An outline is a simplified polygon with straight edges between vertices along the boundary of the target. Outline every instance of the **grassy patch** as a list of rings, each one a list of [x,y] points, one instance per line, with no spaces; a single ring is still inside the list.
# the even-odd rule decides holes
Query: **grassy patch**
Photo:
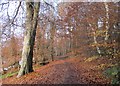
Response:
[[[86,62],[90,62],[97,59],[99,57],[97,56],[93,56],[88,58],[84,61]]]
[[[2,75],[0,75],[1,80],[2,79],[6,78],[11,77],[19,72],[17,71],[15,72],[9,73]]]
[[[114,66],[112,67],[107,69],[102,73],[105,73],[103,74],[112,79],[112,82],[110,83],[115,84],[120,84],[120,81],[118,79],[119,75],[118,77],[119,70],[120,72],[120,67],[118,66]]]
[[[101,70],[104,70],[106,68],[116,66],[114,65],[110,63],[111,64],[101,64],[95,67]]]

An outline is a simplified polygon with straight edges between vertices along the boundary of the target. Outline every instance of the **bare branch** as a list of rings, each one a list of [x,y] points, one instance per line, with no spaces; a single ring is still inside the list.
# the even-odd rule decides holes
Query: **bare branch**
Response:
[[[8,2],[6,3],[4,3],[0,4],[0,5],[4,6],[3,5],[10,3]]]
[[[54,6],[53,6],[44,0],[43,0],[46,5],[51,7],[51,8],[55,10]]]
[[[17,16],[17,15],[19,11],[20,5],[21,7],[21,2],[20,2],[17,9],[16,13],[11,22],[12,25],[14,21]]]
[[[7,15],[9,19],[9,20],[7,24],[2,27],[4,28],[8,26],[8,23],[11,24],[13,24],[16,17],[17,17],[21,4],[21,2],[20,2],[17,8],[17,10],[14,17],[12,18],[14,19],[10,19],[9,16],[8,12],[7,10]]]

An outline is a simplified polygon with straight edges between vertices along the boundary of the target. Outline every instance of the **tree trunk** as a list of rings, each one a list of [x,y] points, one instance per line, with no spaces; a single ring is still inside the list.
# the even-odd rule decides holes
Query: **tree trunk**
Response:
[[[1,42],[2,38],[2,28],[1,30],[2,26],[0,24],[0,73],[4,73],[3,67],[2,64],[2,54],[1,56],[2,52],[1,54],[2,46],[2,40]],[[2,82],[2,79],[0,79],[0,82]],[[0,83],[0,85],[1,85],[1,84]]]
[[[97,41],[96,32],[94,28],[93,28],[91,24],[89,24],[93,32],[93,40],[96,47],[97,52],[101,57],[101,51],[99,47],[98,45],[97,47],[98,42]]]
[[[50,39],[50,48],[51,60],[54,61],[54,39],[55,31],[55,27],[54,23],[49,24],[51,25],[51,27],[50,34],[51,32]]]
[[[98,44],[97,39],[98,38],[94,35],[96,34],[93,30],[94,37],[93,37],[95,45],[96,45],[96,47],[98,54],[101,55],[101,53],[100,49],[97,45]]]
[[[105,9],[106,13],[106,17],[105,24],[106,29],[105,38],[105,42],[108,40],[109,36],[108,32],[109,30],[109,21],[108,23],[109,19],[109,7],[107,2],[104,2]]]
[[[20,70],[17,77],[19,77],[28,73],[33,72],[32,62],[33,56],[33,51],[35,39],[36,34],[37,22],[40,4],[40,2],[26,2],[26,34],[24,38],[24,44],[22,54],[22,62]]]

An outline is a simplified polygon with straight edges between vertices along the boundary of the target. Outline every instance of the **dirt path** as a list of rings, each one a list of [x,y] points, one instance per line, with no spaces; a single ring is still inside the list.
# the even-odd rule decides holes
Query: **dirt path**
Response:
[[[59,84],[82,84],[81,80],[80,82],[80,77],[78,77],[78,73],[72,63],[68,62],[64,62],[63,64],[58,64],[54,65],[54,68],[50,74],[45,76],[43,79],[45,81],[42,83],[46,83]],[[39,82],[38,80],[37,84]]]
[[[73,64],[74,63],[65,62],[64,65],[66,69],[65,73],[64,71],[65,74],[63,78],[64,80],[63,79],[63,84],[82,84],[82,81],[79,79],[82,78],[78,76],[78,73],[76,69]]]
[[[73,65],[67,62],[65,62],[64,65],[66,68],[65,74],[63,78],[63,80],[64,78],[63,83],[66,84],[78,83],[77,79],[76,81],[77,77],[77,74],[74,67],[73,66]]]
[[[43,76],[44,74],[45,73],[45,76],[41,77],[40,79],[40,76],[38,80],[38,78],[34,79],[31,83],[37,83],[42,84],[40,83],[49,84],[82,84],[81,80],[80,82],[80,76],[79,78],[78,73],[75,67],[74,68],[74,64],[69,62],[63,61],[62,64],[59,64],[59,63],[55,65],[54,64],[51,68],[51,70],[48,70],[50,71],[46,73],[44,71]]]
[[[101,70],[98,70],[94,67],[98,64],[94,63],[87,63],[87,64],[82,60],[84,59],[76,58],[68,58],[70,59],[56,61],[49,63],[49,64],[38,68],[33,72],[27,75],[22,76],[24,77],[16,78],[16,76],[11,77],[3,80],[3,84],[105,84],[109,83],[109,80],[108,80],[104,77],[100,71]]]

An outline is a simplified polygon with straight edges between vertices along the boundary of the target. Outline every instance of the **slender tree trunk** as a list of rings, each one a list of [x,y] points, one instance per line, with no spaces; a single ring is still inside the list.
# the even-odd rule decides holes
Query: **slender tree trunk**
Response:
[[[51,32],[50,41],[50,48],[51,60],[54,61],[54,39],[55,31],[55,27],[54,23],[51,23],[51,27],[50,34]]]
[[[108,30],[109,32],[109,21],[108,23],[109,19],[109,7],[107,2],[104,2],[105,9],[106,13],[105,25],[106,29],[105,37],[105,41],[107,41],[109,37]]]
[[[40,2],[26,2],[26,11],[27,9],[26,13],[27,11],[26,16],[26,34],[24,38],[24,44],[22,54],[22,62],[20,70],[17,77],[19,77],[23,75],[28,73],[33,72],[32,62],[33,56],[33,51],[35,39],[36,34],[37,22],[40,4]]]
[[[4,72],[2,64],[2,54],[1,56],[2,52],[1,54],[2,47],[1,49],[2,45],[2,40],[1,42],[2,36],[2,26],[0,24],[0,73],[3,73]],[[0,79],[0,82],[2,82],[2,79]],[[1,85],[1,84],[0,83],[0,85]]]
[[[42,38],[42,36],[40,32],[39,31],[38,35],[36,47],[36,52],[37,58],[37,62],[41,62],[41,60],[43,57],[42,58],[43,54],[43,50],[42,46],[45,46],[41,44]]]
[[[95,43],[98,54],[102,55],[101,54],[100,48],[97,46],[97,43],[98,45],[97,38],[95,35],[96,34],[93,30],[94,38],[93,36],[94,42]]]
[[[99,47],[96,45],[98,44],[97,40],[96,33],[94,29],[91,25],[91,24],[89,25],[91,26],[93,33],[93,40],[95,44],[96,48],[97,51],[99,55],[101,55],[101,51]]]

